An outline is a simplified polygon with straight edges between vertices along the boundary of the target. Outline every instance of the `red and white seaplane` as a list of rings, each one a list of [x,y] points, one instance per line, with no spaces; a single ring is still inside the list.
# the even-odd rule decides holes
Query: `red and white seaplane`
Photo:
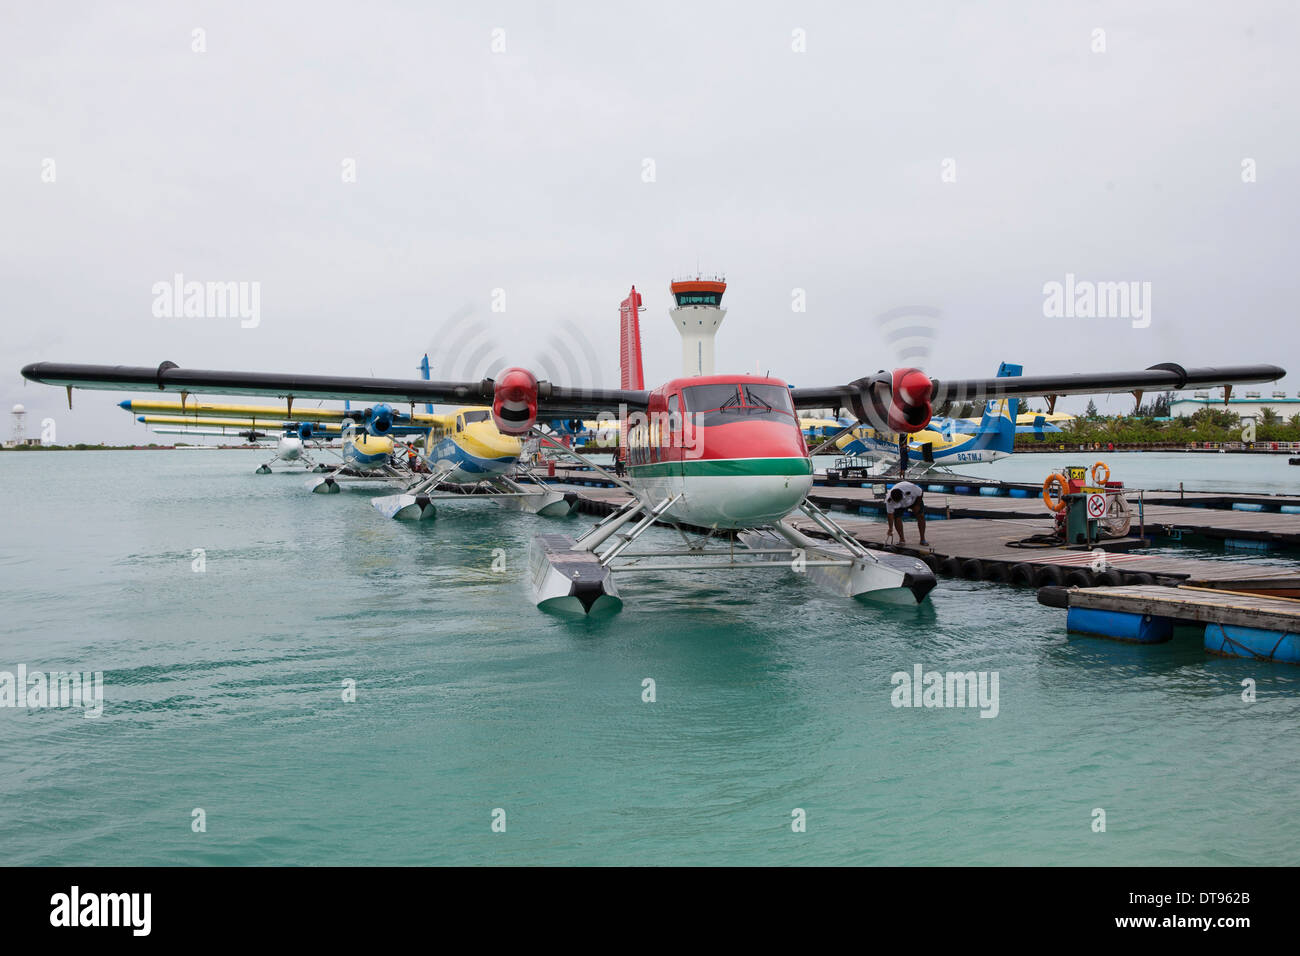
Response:
[[[747,375],[698,375],[674,379],[652,390],[644,389],[637,322],[640,297],[633,288],[622,312],[622,381],[619,389],[582,389],[539,379],[519,366],[480,381],[445,381],[187,369],[166,361],[155,368],[36,362],[21,369],[28,380],[71,389],[274,396],[288,400],[331,399],[409,404],[488,405],[500,433],[532,436],[560,448],[537,423],[553,418],[618,419],[626,430],[627,480],[600,471],[629,491],[629,502],[575,539],[559,533],[535,537],[529,567],[538,606],[590,614],[622,606],[614,574],[634,570],[791,568],[847,596],[921,601],[936,584],[931,570],[916,558],[867,549],[807,498],[813,483],[813,465],[798,420],[798,409],[841,408],[867,426],[910,434],[928,425],[934,407],[942,403],[982,402],[1009,396],[1051,396],[1182,389],[1274,381],[1286,372],[1273,364],[1192,369],[1166,362],[1140,371],[938,380],[913,367],[885,370],[839,385],[791,388],[780,379]],[[676,525],[686,543],[684,548],[634,553],[628,550],[655,522]],[[711,309],[707,282],[696,291],[679,282],[677,319],[684,309]],[[813,540],[786,522],[798,512],[813,521],[827,540]],[[708,546],[717,532],[727,533],[727,547]],[[687,531],[705,532],[693,542]]]

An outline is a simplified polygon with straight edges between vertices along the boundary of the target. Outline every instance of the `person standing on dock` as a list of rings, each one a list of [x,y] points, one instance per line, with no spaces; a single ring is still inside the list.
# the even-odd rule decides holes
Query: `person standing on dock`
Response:
[[[910,511],[917,520],[921,546],[925,547],[929,546],[925,536],[926,521],[924,512],[923,491],[917,484],[907,481],[897,482],[886,496],[886,504],[887,520],[889,527],[897,536],[899,544],[905,544],[903,525],[903,513]]]

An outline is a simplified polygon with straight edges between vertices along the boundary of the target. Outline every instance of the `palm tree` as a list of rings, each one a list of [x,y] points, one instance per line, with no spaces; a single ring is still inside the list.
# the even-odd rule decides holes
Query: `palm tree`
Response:
[[[1260,420],[1261,424],[1269,425],[1276,424],[1280,421],[1281,416],[1271,407],[1262,407],[1260,411]]]

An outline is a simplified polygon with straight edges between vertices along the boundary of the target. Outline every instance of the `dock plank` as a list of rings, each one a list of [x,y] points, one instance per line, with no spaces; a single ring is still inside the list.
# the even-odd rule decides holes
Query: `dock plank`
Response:
[[[1300,601],[1231,591],[1187,587],[1123,586],[1069,590],[1069,606],[1074,607],[1149,615],[1168,618],[1190,623],[1213,623],[1287,632],[1300,632]]]

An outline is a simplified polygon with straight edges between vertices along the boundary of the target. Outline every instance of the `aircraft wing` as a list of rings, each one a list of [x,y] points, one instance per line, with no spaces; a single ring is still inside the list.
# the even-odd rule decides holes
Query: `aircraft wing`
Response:
[[[342,409],[322,408],[310,406],[291,411],[285,406],[273,406],[199,403],[190,401],[185,403],[147,399],[136,399],[118,403],[121,408],[136,414],[159,414],[192,417],[231,417],[284,421],[341,421],[350,414]]]
[[[189,369],[165,361],[158,368],[55,363],[34,363],[21,369],[26,379],[46,384],[86,389],[226,395],[261,395],[292,399],[333,399],[371,402],[493,405],[504,385],[515,389],[524,383],[506,380],[511,373],[531,374],[514,368],[502,373],[499,381],[447,382],[406,379]],[[558,386],[532,380],[538,417],[617,417],[622,406],[630,410],[644,410],[648,403],[649,391],[610,389],[586,389]]]
[[[917,369],[886,370],[841,386],[792,389],[792,397],[796,408],[840,407],[852,411],[862,422],[912,433],[929,422],[932,408],[948,403],[980,402],[1010,396],[1052,396],[1176,390],[1273,381],[1287,374],[1283,368],[1268,364],[1237,366],[1187,368],[1171,363],[1164,363],[1139,371],[1087,373],[966,379],[932,379]]]
[[[1140,371],[1028,376],[1008,378],[954,379],[935,381],[931,402],[976,402],[1008,396],[1040,396],[1112,393],[1142,391],[1163,391],[1269,382],[1285,376],[1285,369],[1274,365],[1260,365],[1187,368],[1171,363],[1164,363]]]
[[[22,368],[23,376],[36,382],[73,388],[228,395],[270,395],[288,399],[345,399],[376,402],[491,405],[499,427],[520,434],[538,419],[617,417],[621,411],[645,410],[650,393],[640,390],[571,388],[538,381],[532,373],[520,368],[505,369],[497,378],[473,382],[453,382],[298,374],[185,369],[166,361],[156,368],[52,363],[36,363]],[[948,402],[974,402],[1009,396],[1042,396],[1166,390],[1274,381],[1286,373],[1274,364],[1190,369],[1166,362],[1141,371],[935,380],[915,368],[882,371],[841,386],[794,388],[791,394],[796,408],[848,408],[861,422],[911,434],[929,423],[933,406]]]

